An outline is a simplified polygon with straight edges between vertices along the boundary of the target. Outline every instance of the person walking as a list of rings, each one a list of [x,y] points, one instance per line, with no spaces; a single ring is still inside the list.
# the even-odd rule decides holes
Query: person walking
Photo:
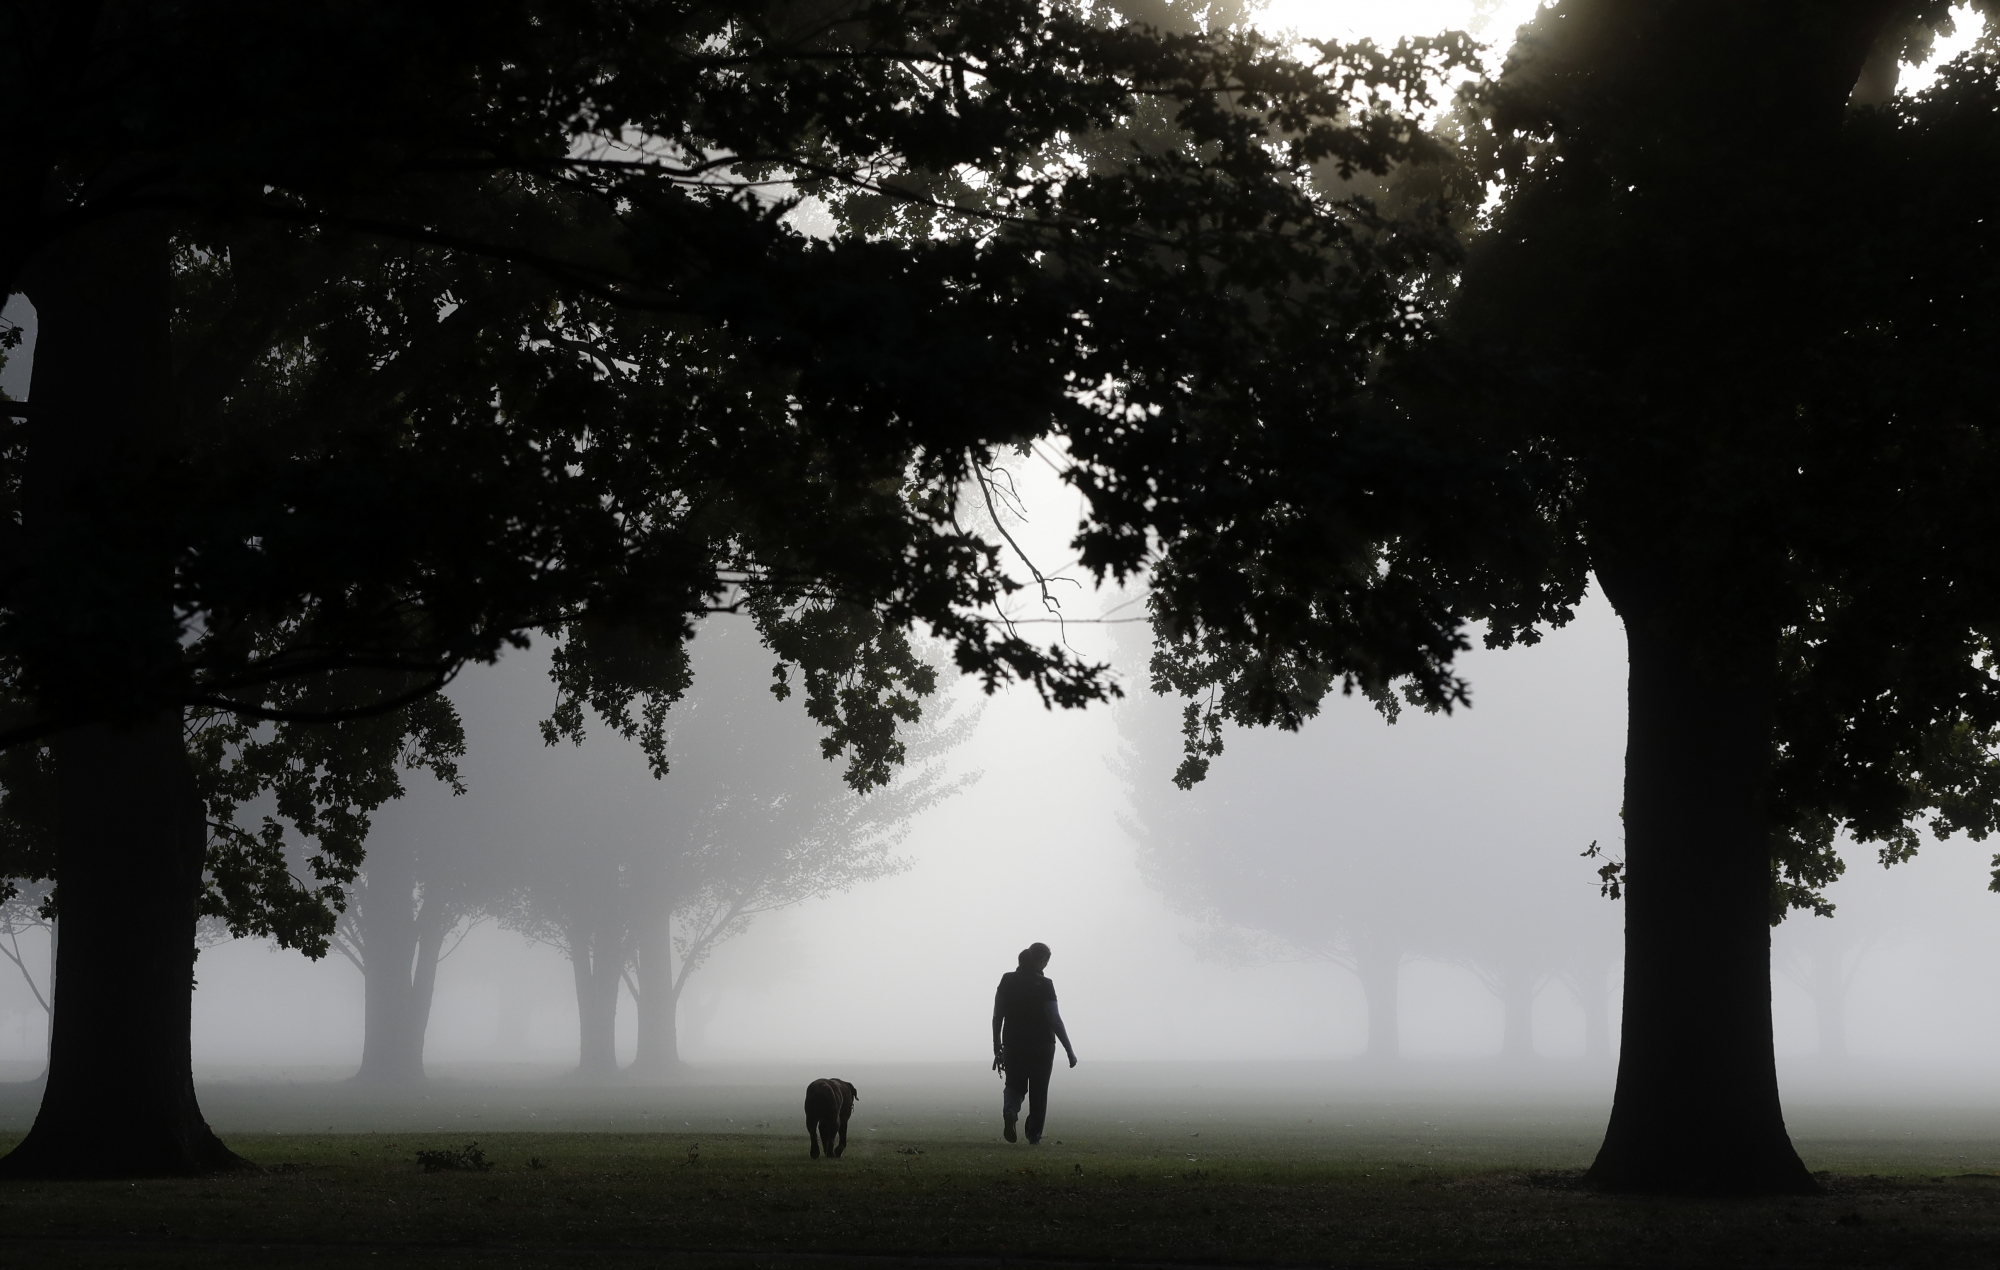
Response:
[[[1019,953],[1017,969],[1002,975],[996,992],[993,1015],[994,1068],[1004,1072],[1003,1135],[1007,1142],[1017,1141],[1016,1120],[1025,1095],[1029,1109],[1025,1128],[1028,1144],[1039,1144],[1044,1129],[1056,1041],[1060,1040],[1072,1069],[1078,1061],[1058,1010],[1054,983],[1043,974],[1052,954],[1048,946],[1038,941]]]

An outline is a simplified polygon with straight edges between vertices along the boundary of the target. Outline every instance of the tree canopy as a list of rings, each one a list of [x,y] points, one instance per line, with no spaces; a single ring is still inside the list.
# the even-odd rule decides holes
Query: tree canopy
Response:
[[[1883,71],[1948,14],[1945,5],[1667,2],[1641,6],[1567,0],[1524,27],[1501,75],[1467,94],[1455,125],[1462,159],[1433,180],[1469,194],[1495,182],[1498,197],[1436,288],[1442,311],[1429,339],[1384,363],[1372,400],[1406,446],[1465,455],[1460,471],[1505,470],[1517,484],[1396,484],[1427,499],[1420,533],[1382,533],[1355,567],[1292,589],[1305,639],[1216,626],[1170,586],[1155,593],[1159,682],[1188,694],[1186,781],[1219,751],[1223,719],[1297,726],[1338,686],[1434,707],[1464,700],[1457,684],[1386,662],[1358,666],[1320,636],[1384,590],[1421,594],[1451,637],[1482,623],[1488,644],[1507,645],[1564,618],[1592,573],[1625,620],[1633,663],[1627,779],[1627,1005],[1618,1110],[1594,1179],[1608,1186],[1789,1190],[1812,1186],[1784,1136],[1770,1056],[1767,923],[1793,906],[1825,909],[1837,832],[1879,843],[1885,863],[1912,853],[1921,817],[1940,835],[1990,832],[2000,694],[1989,660],[1996,619],[1991,409],[1993,105],[2000,100],[2000,62],[1990,36],[1918,96],[1883,99]],[[1492,563],[1436,549],[1496,528],[1527,550]],[[1293,587],[1246,553],[1245,585]],[[1681,959],[1673,943],[1699,929],[1701,955]]]
[[[7,690],[0,745],[49,744],[61,806],[55,865],[66,926],[49,1098],[10,1170],[172,1170],[228,1163],[197,1115],[186,1071],[186,979],[201,868],[183,712],[272,724],[348,721],[413,705],[466,665],[545,632],[562,641],[560,732],[595,708],[659,750],[691,620],[719,607],[753,612],[859,787],[883,783],[928,674],[903,653],[912,627],[945,639],[960,671],[1029,680],[1054,704],[1107,696],[1104,672],[991,617],[992,602],[1020,587],[1003,551],[958,516],[1007,448],[1057,441],[1089,506],[1078,544],[1092,571],[1124,576],[1170,539],[1191,567],[1219,524],[1253,528],[1268,480],[1386,460],[1324,443],[1375,356],[1415,332],[1409,280],[1451,241],[1435,211],[1397,217],[1314,186],[1314,169],[1381,172],[1434,146],[1399,110],[1471,48],[1463,38],[1315,49],[1304,61],[1244,32],[1158,31],[1073,0],[521,0],[503,5],[98,2],[17,4],[0,12],[0,84],[20,106],[0,143],[0,288],[30,296],[40,323],[32,388],[0,461],[0,676]],[[1282,531],[1303,555],[1350,562],[1383,521],[1307,518]],[[118,1027],[152,1066],[115,1101],[91,1100],[101,1036]],[[1437,613],[1395,592],[1369,621],[1431,656]],[[1191,595],[1261,612],[1259,596],[1184,566]],[[77,1153],[112,1121],[148,1124],[116,1162]],[[797,228],[811,201],[835,227],[821,238]],[[251,852],[246,895],[271,871]],[[148,972],[118,978],[114,947]]]
[[[37,103],[8,141],[4,273],[10,288],[56,288],[54,256],[71,234],[137,234],[216,315],[175,369],[181,442],[101,481],[87,512],[91,538],[129,556],[140,527],[163,527],[177,625],[199,624],[201,649],[144,675],[148,697],[281,716],[274,684],[355,667],[438,681],[531,630],[578,619],[647,627],[662,644],[734,586],[831,590],[944,633],[965,670],[1026,675],[1065,704],[1103,695],[1099,672],[988,623],[977,610],[1014,586],[992,544],[952,524],[990,449],[1060,430],[1094,509],[1084,546],[1092,568],[1126,572],[1143,561],[1149,533],[1198,535],[1265,472],[1195,480],[1242,458],[1194,425],[1328,328],[1351,332],[1344,357],[1315,357],[1293,400],[1321,412],[1408,315],[1397,279],[1442,243],[1434,226],[1323,200],[1297,178],[1316,163],[1379,170],[1427,144],[1387,106],[1467,51],[1462,40],[1324,52],[1315,64],[1294,63],[1254,36],[1162,35],[1040,0],[898,3],[595,3],[452,6],[85,5],[12,10],[4,36],[14,79]],[[12,649],[25,709],[10,738],[141,709],[132,687],[86,672],[113,651],[50,632],[130,626],[51,555],[15,551],[17,594],[0,637]],[[1174,118],[1172,143],[1071,162],[1068,146],[1157,103]],[[815,241],[785,219],[799,197],[832,203],[852,230]]]

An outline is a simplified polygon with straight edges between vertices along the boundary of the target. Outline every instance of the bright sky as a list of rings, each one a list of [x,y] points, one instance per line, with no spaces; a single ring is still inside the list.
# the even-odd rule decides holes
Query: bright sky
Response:
[[[1269,30],[1293,29],[1306,36],[1318,38],[1371,38],[1387,44],[1402,36],[1431,34],[1447,30],[1465,30],[1486,43],[1508,43],[1515,28],[1534,14],[1538,0],[1271,0],[1259,25]]]
[[[1269,30],[1292,29],[1305,36],[1317,38],[1372,38],[1384,44],[1403,36],[1428,34],[1449,30],[1465,30],[1503,56],[1516,28],[1533,16],[1540,0],[1271,0],[1259,25]],[[1926,66],[1905,69],[1898,90],[1905,93],[1920,92],[1934,79],[1936,67],[1970,48],[1985,24],[1967,3],[1953,8],[1957,29],[1954,35],[1940,39]]]

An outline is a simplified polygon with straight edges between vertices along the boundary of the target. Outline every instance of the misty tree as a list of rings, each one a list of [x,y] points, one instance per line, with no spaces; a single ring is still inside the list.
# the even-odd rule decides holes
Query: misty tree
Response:
[[[53,1010],[56,927],[51,884],[45,880],[7,879],[0,887],[0,944],[0,952],[19,972],[37,1006],[51,1022]],[[47,968],[39,977],[29,963],[34,956],[32,945],[36,942],[46,942]],[[23,950],[21,940],[24,935],[30,938],[30,950]]]
[[[757,916],[850,889],[907,867],[894,853],[913,817],[970,784],[972,775],[948,779],[940,759],[969,735],[973,717],[953,718],[950,703],[924,692],[923,715],[895,728],[897,773],[886,785],[860,795],[844,780],[783,675],[785,664],[749,622],[719,616],[704,622],[691,646],[691,686],[666,715],[666,752],[673,759],[656,792],[629,805],[630,825],[583,840],[534,843],[502,922],[562,951],[572,965],[579,1003],[579,1075],[600,1080],[616,1073],[616,1006],[621,983],[637,1004],[637,1053],[630,1074],[658,1078],[680,1067],[676,1011],[688,981],[724,942],[747,931]],[[583,740],[581,725],[552,728],[553,739]]]
[[[0,753],[0,938],[7,940],[3,952],[23,977],[38,1005],[48,1014],[52,1028],[56,959],[56,913],[53,901],[55,863],[51,827],[54,813],[51,775],[46,751],[38,747],[22,747]],[[21,936],[40,933],[48,940],[48,970],[38,982],[20,946]]]
[[[355,883],[347,889],[345,904],[330,945],[362,973],[364,981],[364,1040],[357,1081],[373,1084],[408,1084],[424,1079],[424,1050],[439,964],[487,914],[495,896],[485,884],[479,845],[434,820],[414,822],[393,810],[379,821],[366,842],[366,861]]]
[[[638,1010],[638,1072],[660,1074],[679,1066],[677,1009],[688,980],[724,942],[745,932],[757,916],[844,891],[909,867],[892,852],[907,837],[913,818],[970,786],[977,773],[948,777],[943,758],[972,735],[977,712],[955,715],[952,700],[934,693],[925,697],[921,716],[897,728],[900,770],[890,783],[863,796],[842,782],[811,737],[807,717],[772,692],[768,677],[756,674],[770,658],[741,627],[711,619],[694,645],[696,689],[676,710],[675,741],[689,756],[669,778],[671,818],[638,876],[640,923],[631,983]]]
[[[1070,0],[856,0],[852,5],[549,4],[75,4],[44,0],[0,11],[0,87],[24,106],[0,149],[0,290],[28,295],[39,321],[31,389],[0,457],[11,507],[0,608],[0,673],[10,702],[0,741],[53,754],[64,931],[50,1083],[34,1128],[2,1167],[11,1174],[187,1172],[234,1162],[200,1118],[188,1072],[189,965],[204,856],[182,717],[193,708],[301,725],[397,708],[543,630],[601,634],[623,652],[586,673],[655,694],[688,623],[741,588],[790,604],[834,596],[947,639],[962,672],[1025,679],[1062,706],[1106,696],[1101,670],[984,619],[1015,582],[995,545],[958,527],[953,512],[1003,448],[1059,434],[1089,505],[1080,543],[1089,569],[1119,575],[1258,492],[1259,456],[1231,480],[1230,419],[1275,366],[1316,367],[1313,397],[1332,400],[1405,329],[1407,277],[1446,242],[1437,221],[1316,197],[1298,179],[1314,163],[1379,170],[1432,144],[1394,110],[1467,52],[1466,41],[1315,49],[1303,63],[1250,36],[1157,35]],[[863,786],[883,773],[868,752],[901,689],[893,678],[807,700]],[[1166,109],[1193,143],[1068,163],[1065,148],[1143,109]],[[787,191],[840,206],[839,232],[819,242],[792,227]],[[287,703],[287,692],[336,678],[369,691],[341,706]],[[1326,330],[1347,331],[1343,357],[1323,356]]]
[[[1562,0],[1525,27],[1501,76],[1471,96],[1459,124],[1467,163],[1431,179],[1476,206],[1490,179],[1502,193],[1459,264],[1439,277],[1434,339],[1384,363],[1365,430],[1375,462],[1316,505],[1347,517],[1379,512],[1374,546],[1306,568],[1281,538],[1266,548],[1238,523],[1217,523],[1211,540],[1237,557],[1244,587],[1286,599],[1217,623],[1213,556],[1170,544],[1154,590],[1160,679],[1190,697],[1188,782],[1221,751],[1223,719],[1298,727],[1336,690],[1448,709],[1466,698],[1450,662],[1476,621],[1494,647],[1529,641],[1566,618],[1592,573],[1625,623],[1631,671],[1625,793],[1625,988],[1617,1099],[1590,1181],[1604,1188],[1759,1193],[1816,1190],[1784,1129],[1772,1049],[1770,925],[1790,908],[1829,909],[1822,888],[1840,872],[1835,833],[1878,844],[1885,864],[1915,852],[1924,818],[1938,837],[1993,829],[2000,690],[1989,669],[1996,612],[1992,521],[1994,362],[1994,111],[2000,75],[1991,36],[1916,97],[1887,98],[1896,65],[1949,17],[1944,5],[1862,1],[1821,5]],[[1275,498],[1260,532],[1291,535],[1314,501]]]
[[[571,966],[578,1012],[578,1077],[597,1082],[617,1075],[616,1022],[618,996],[637,943],[638,918],[627,881],[636,864],[621,844],[581,836],[540,844],[545,850],[524,852],[528,863],[518,871],[515,888],[503,898],[499,912],[502,925],[559,951]]]
[[[1339,820],[1307,813],[1299,800],[1261,780],[1256,790],[1205,789],[1193,796],[1175,791],[1170,780],[1182,757],[1172,703],[1152,693],[1134,692],[1116,707],[1122,743],[1112,766],[1126,788],[1129,812],[1120,822],[1138,846],[1141,875],[1178,910],[1202,923],[1193,943],[1201,955],[1240,966],[1283,961],[1321,961],[1354,973],[1367,1010],[1364,1057],[1382,1064],[1400,1059],[1400,981],[1404,965],[1421,947],[1426,908],[1411,869],[1392,852],[1340,840]]]
[[[1773,966],[1808,994],[1814,1005],[1817,1055],[1824,1061],[1841,1064],[1849,1058],[1846,1004],[1858,973],[1867,956],[1882,944],[1886,933],[1880,926],[1858,925],[1859,918],[1844,914],[1838,921],[1818,920],[1788,923],[1781,940],[1775,941]]]
[[[1558,982],[1576,998],[1584,1016],[1586,1057],[1602,1060],[1609,1054],[1609,987],[1617,947],[1604,923],[1580,919],[1572,898],[1588,874],[1561,871],[1575,853],[1540,853],[1537,864],[1497,852],[1412,814],[1391,818],[1389,829],[1360,829],[1353,823],[1357,795],[1342,788],[1337,765],[1307,739],[1283,754],[1262,737],[1253,762],[1226,770],[1189,793],[1174,788],[1172,777],[1184,757],[1174,703],[1151,692],[1134,692],[1116,708],[1122,743],[1114,768],[1125,783],[1130,814],[1122,822],[1138,844],[1142,875],[1180,911],[1202,922],[1193,942],[1200,954],[1239,964],[1318,960],[1354,974],[1367,1010],[1364,1059],[1384,1064],[1400,1057],[1400,991],[1403,968],[1419,959],[1463,966],[1502,1003],[1498,1057],[1518,1064],[1534,1057],[1533,1006],[1542,989]]]

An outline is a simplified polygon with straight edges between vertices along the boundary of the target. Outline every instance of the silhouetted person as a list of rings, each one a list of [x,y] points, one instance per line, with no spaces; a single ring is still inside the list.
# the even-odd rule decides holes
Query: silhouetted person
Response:
[[[1002,975],[996,994],[993,1017],[994,1067],[1005,1069],[1005,1090],[1003,1099],[1004,1137],[1010,1142],[1016,1141],[1016,1120],[1024,1095],[1030,1102],[1025,1134],[1030,1145],[1040,1142],[1046,1117],[1048,1092],[1057,1039],[1061,1042],[1072,1068],[1078,1061],[1058,1011],[1054,985],[1043,973],[1052,953],[1046,945],[1038,942],[1019,953],[1017,970]]]

